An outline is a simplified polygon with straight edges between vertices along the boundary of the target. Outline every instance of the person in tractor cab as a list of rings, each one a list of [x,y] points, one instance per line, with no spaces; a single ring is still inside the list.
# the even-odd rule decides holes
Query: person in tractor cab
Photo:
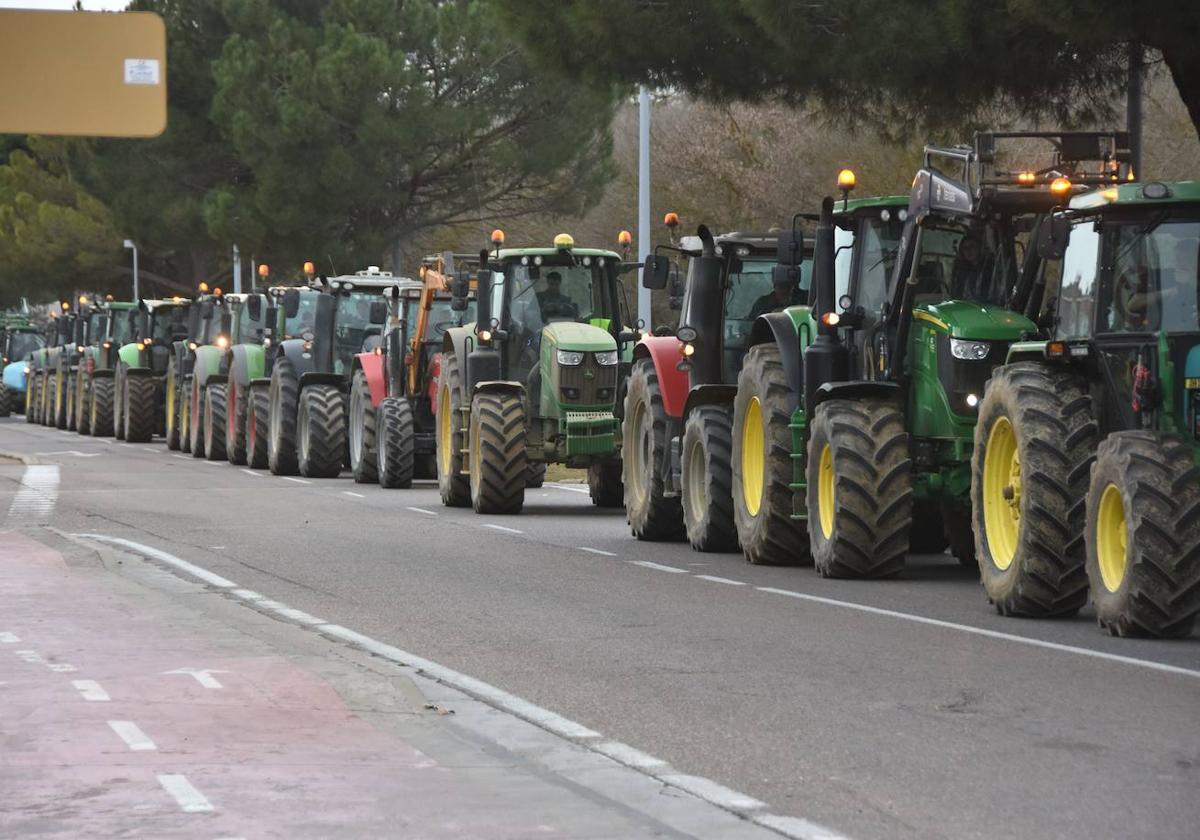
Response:
[[[561,317],[578,318],[578,307],[570,297],[562,293],[562,274],[557,271],[550,271],[546,277],[546,289],[537,293],[538,302],[546,321],[553,317]]]
[[[796,279],[774,282],[771,290],[758,298],[753,305],[748,315],[748,321],[752,322],[760,316],[768,313],[780,311],[789,306],[804,303],[804,295],[799,285],[799,274],[796,272]]]

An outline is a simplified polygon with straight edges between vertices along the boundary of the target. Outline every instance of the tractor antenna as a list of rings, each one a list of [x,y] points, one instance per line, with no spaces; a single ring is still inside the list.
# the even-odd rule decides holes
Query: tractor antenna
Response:
[[[331,267],[331,271],[333,276],[339,276],[334,265],[331,255],[327,255],[327,259],[329,262]]]

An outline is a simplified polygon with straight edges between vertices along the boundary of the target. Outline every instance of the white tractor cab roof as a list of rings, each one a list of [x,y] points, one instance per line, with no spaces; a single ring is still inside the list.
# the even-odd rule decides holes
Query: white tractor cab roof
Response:
[[[375,291],[385,295],[392,287],[404,289],[414,287],[420,289],[423,284],[418,280],[394,274],[388,271],[381,271],[378,266],[371,266],[364,270],[359,271],[352,275],[340,275],[323,278],[329,289],[333,291]]]

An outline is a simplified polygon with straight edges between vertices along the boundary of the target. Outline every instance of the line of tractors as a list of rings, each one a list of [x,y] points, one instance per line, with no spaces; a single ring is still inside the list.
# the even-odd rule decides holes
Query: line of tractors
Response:
[[[423,260],[415,280],[370,268],[352,275],[316,276],[308,263],[301,283],[273,285],[264,265],[257,290],[237,296],[203,288],[197,298],[68,304],[43,335],[14,323],[5,333],[4,411],[22,390],[27,421],[141,442],[161,434],[169,448],[287,476],[335,477],[348,467],[355,481],[399,489],[435,477],[443,503],[493,514],[517,514],[552,462],[584,470],[593,503],[624,510],[633,535],[640,540],[686,540],[698,551],[739,551],[752,563],[809,565],[826,578],[880,578],[901,573],[908,554],[947,553],[979,573],[989,601],[1005,616],[1073,616],[1091,599],[1101,626],[1115,635],[1185,636],[1194,628],[1200,601],[1200,182],[1134,181],[1126,134],[1119,132],[989,132],[960,147],[927,146],[909,196],[852,197],[854,173],[838,173],[839,196],[771,231],[678,234],[679,219],[668,213],[669,241],[640,263],[627,259],[632,237],[622,231],[619,250],[579,247],[564,233],[547,246],[507,247],[501,230],[479,254],[436,254]],[[622,276],[639,269],[644,287],[666,291],[679,322],[647,331],[631,317]],[[1043,166],[1016,163],[1040,155]]]

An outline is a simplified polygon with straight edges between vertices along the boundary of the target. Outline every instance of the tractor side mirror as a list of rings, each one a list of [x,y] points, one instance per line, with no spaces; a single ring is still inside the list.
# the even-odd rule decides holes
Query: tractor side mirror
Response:
[[[258,294],[253,294],[247,297],[245,302],[247,313],[252,321],[259,322],[262,320],[263,309],[262,304],[262,299]]]
[[[292,318],[296,317],[299,311],[300,301],[300,294],[298,289],[289,289],[284,293],[282,301],[282,307],[284,312],[285,318]]]
[[[801,265],[804,257],[804,245],[802,232],[789,230],[778,233],[777,252],[777,261],[782,265],[794,267]]]
[[[642,280],[644,288],[651,290],[660,290],[666,287],[671,264],[667,257],[659,255],[647,255],[643,269]]]
[[[466,271],[458,271],[454,276],[451,282],[451,310],[457,312],[462,312],[467,310],[470,287],[470,273]]]
[[[1053,215],[1043,219],[1039,226],[1037,237],[1037,254],[1043,259],[1061,259],[1065,253],[1070,237],[1071,225],[1065,217],[1060,215]]]
[[[785,285],[795,287],[797,280],[797,272],[795,267],[785,264],[776,264],[772,269],[772,282],[773,286],[778,286]]]
[[[388,315],[388,306],[386,301],[371,301],[369,311],[369,323],[373,325],[382,325],[386,323]]]

